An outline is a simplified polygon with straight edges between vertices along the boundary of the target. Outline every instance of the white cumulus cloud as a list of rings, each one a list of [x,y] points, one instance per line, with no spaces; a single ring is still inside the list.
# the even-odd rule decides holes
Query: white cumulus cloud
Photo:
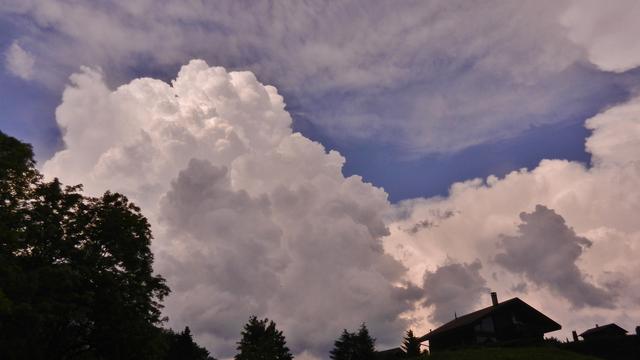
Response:
[[[384,252],[382,238],[389,234],[382,215],[391,208],[386,193],[354,176],[345,179],[341,172],[345,158],[290,130],[291,119],[276,88],[259,83],[251,72],[228,72],[222,67],[210,67],[203,61],[195,60],[184,66],[171,84],[148,78],[138,79],[111,91],[104,83],[101,72],[86,68],[73,76],[55,116],[64,134],[65,148],[42,166],[46,176],[58,176],[66,183],[83,183],[87,192],[95,194],[108,189],[123,192],[140,205],[152,224],[157,271],[166,277],[174,292],[165,303],[171,326],[189,325],[214,354],[225,357],[233,354],[242,324],[253,314],[274,319],[287,337],[288,343],[294,351],[322,357],[343,328],[354,328],[365,320],[381,344],[396,344],[408,324],[400,315],[411,309],[421,293],[404,282],[405,266]]]
[[[560,17],[561,21],[568,31],[568,38],[584,47],[591,62],[603,69],[609,71],[622,72],[640,66],[640,44],[637,40],[637,35],[640,31],[640,3],[634,0],[599,1],[595,0],[574,0],[571,5]]]
[[[404,262],[413,281],[420,282],[425,272],[429,278],[448,265],[450,256],[461,262],[471,263],[478,259],[484,265],[478,269],[488,288],[497,291],[501,299],[519,296],[560,322],[567,336],[574,329],[584,329],[598,323],[615,321],[633,330],[640,312],[638,305],[640,264],[636,260],[640,255],[640,193],[637,185],[640,181],[640,97],[614,107],[586,121],[585,125],[593,131],[586,141],[586,148],[592,155],[592,166],[563,160],[543,160],[535,169],[514,171],[503,178],[492,176],[453,184],[447,197],[408,200],[396,206],[396,221],[390,225],[391,234],[384,246]],[[476,307],[489,304],[489,296],[476,292]],[[423,329],[436,324],[425,322]]]

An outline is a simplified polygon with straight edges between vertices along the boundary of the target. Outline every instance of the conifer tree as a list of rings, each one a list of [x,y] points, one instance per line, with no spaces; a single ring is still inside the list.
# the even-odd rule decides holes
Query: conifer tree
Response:
[[[341,335],[334,343],[334,349],[331,350],[330,354],[330,358],[334,360],[346,360],[354,358],[354,354],[355,346],[354,347],[355,334],[351,333],[344,329]]]
[[[406,333],[406,335],[404,339],[401,347],[405,354],[407,358],[413,358],[418,356],[421,354],[420,345],[420,341],[415,337],[413,332],[409,329]]]
[[[358,331],[356,335],[356,347],[357,355],[356,359],[359,359],[363,360],[368,359],[372,359],[375,352],[375,339],[371,337],[365,323],[363,323]]]
[[[282,331],[277,330],[276,325],[273,321],[269,321],[268,319],[258,320],[256,316],[252,316],[244,327],[241,333],[242,338],[238,343],[237,350],[240,352],[235,356],[235,360],[292,360],[293,358],[287,345]]]
[[[338,340],[336,340],[334,344],[334,348],[330,353],[330,358],[334,360],[369,360],[373,358],[375,351],[375,340],[370,335],[365,323],[363,323],[357,333],[350,333],[345,329]]]

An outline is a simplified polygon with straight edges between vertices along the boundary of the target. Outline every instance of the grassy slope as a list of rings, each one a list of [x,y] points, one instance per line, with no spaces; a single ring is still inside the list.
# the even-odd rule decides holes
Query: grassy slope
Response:
[[[480,349],[469,349],[454,351],[448,351],[421,358],[427,360],[517,360],[538,360],[542,359],[547,360],[595,360],[599,358],[586,356],[575,353],[552,348],[484,348]]]

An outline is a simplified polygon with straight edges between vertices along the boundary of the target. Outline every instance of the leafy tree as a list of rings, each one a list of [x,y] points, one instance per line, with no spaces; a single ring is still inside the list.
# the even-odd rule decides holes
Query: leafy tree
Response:
[[[241,339],[238,343],[237,350],[240,352],[235,356],[235,360],[289,360],[293,359],[282,332],[276,329],[276,324],[268,319],[258,320],[256,316],[252,316],[244,327],[241,333]]]
[[[32,184],[37,183],[41,177],[36,170],[31,146],[23,143],[12,137],[7,136],[0,131],[0,252],[3,262],[8,261],[7,255],[16,250],[19,239],[17,230],[23,228],[25,219],[24,209],[18,208],[28,199]]]
[[[406,333],[406,335],[404,339],[401,347],[405,354],[407,358],[411,358],[418,357],[421,353],[420,345],[421,344],[417,337],[415,337],[413,332],[410,328]]]
[[[122,195],[108,192],[97,198],[82,196],[80,186],[64,186],[56,179],[47,183],[37,171],[30,146],[0,132],[0,347],[3,359],[44,359],[79,358],[142,359],[159,358],[162,354],[162,332],[157,326],[162,322],[160,301],[170,292],[163,278],[152,273],[153,256],[150,250],[151,233],[149,224],[138,208]]]
[[[369,360],[373,358],[375,351],[375,340],[370,335],[365,323],[363,323],[358,331],[359,332],[351,333],[344,329],[340,337],[335,341],[334,346],[330,353],[330,358],[334,360]]]
[[[189,327],[186,327],[185,330],[180,333],[176,333],[171,330],[166,331],[167,340],[169,344],[169,348],[167,352],[166,360],[214,360],[206,349],[199,346],[194,342]]]

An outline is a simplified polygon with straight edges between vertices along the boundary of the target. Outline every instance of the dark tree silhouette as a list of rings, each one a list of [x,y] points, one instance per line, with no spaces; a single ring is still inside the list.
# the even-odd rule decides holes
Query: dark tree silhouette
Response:
[[[0,347],[3,359],[53,359],[70,358],[149,359],[162,357],[162,331],[156,326],[162,322],[160,301],[170,292],[162,277],[154,275],[152,268],[153,256],[149,248],[151,237],[149,224],[138,208],[123,195],[107,192],[99,198],[86,197],[81,194],[81,186],[64,187],[57,179],[46,183],[35,168],[31,147],[0,132]]]
[[[335,341],[334,346],[330,353],[330,358],[334,360],[369,360],[373,358],[375,351],[375,340],[370,335],[365,323],[363,323],[357,333],[351,333],[344,329],[340,337]]]
[[[406,333],[406,335],[403,340],[403,342],[401,347],[405,354],[407,358],[411,358],[419,356],[421,354],[420,345],[421,345],[417,337],[415,337],[413,332],[409,329]]]
[[[184,331],[180,333],[176,333],[170,330],[167,332],[169,347],[167,353],[166,360],[214,360],[206,349],[199,346],[194,342],[189,327],[186,327]]]
[[[268,319],[258,320],[256,316],[252,316],[244,327],[241,333],[241,339],[238,343],[237,349],[239,352],[235,357],[236,360],[289,360],[293,359],[282,332],[276,329],[276,324]]]
[[[355,347],[354,343],[355,338],[355,334],[351,333],[344,329],[341,335],[334,343],[334,347],[330,353],[330,358],[336,360],[346,360],[355,358],[354,351],[355,353]]]

